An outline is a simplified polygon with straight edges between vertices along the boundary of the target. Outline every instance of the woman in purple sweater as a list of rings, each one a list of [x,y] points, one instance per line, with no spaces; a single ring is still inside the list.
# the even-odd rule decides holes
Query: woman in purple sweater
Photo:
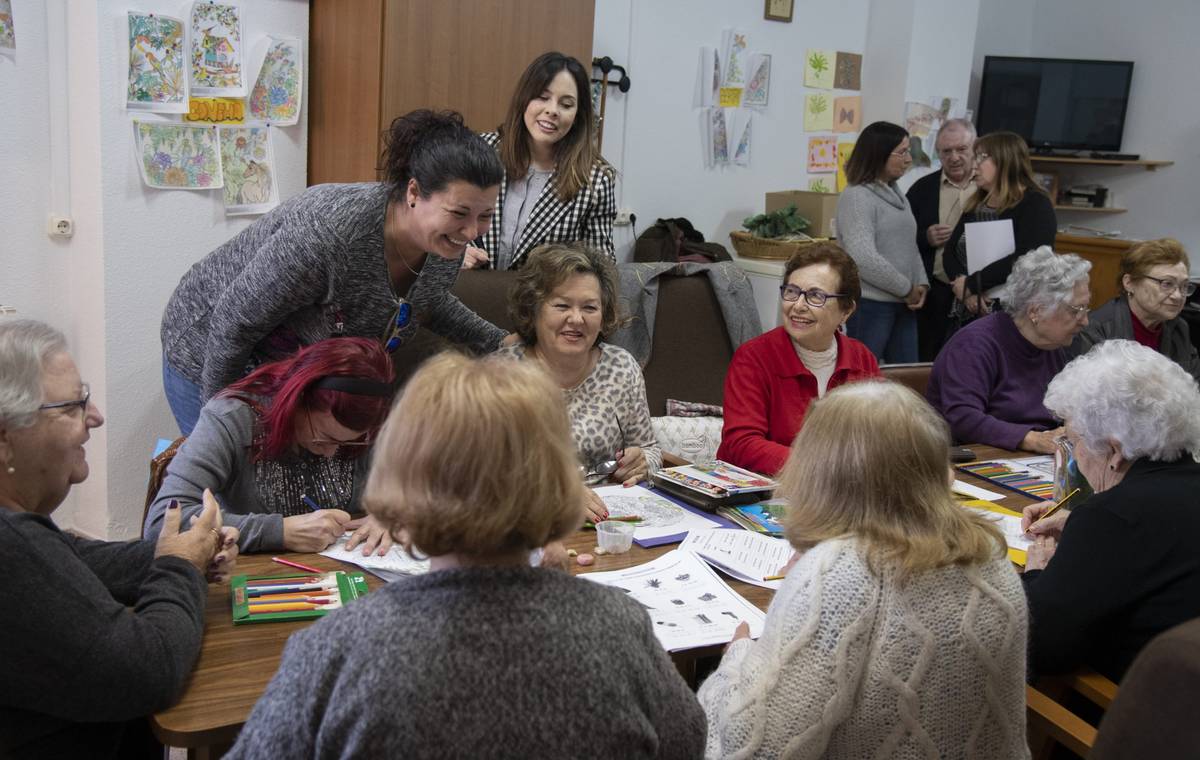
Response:
[[[1053,453],[1054,438],[1062,432],[1059,423],[1042,403],[1049,381],[1062,369],[1068,359],[1065,349],[1087,324],[1090,293],[1087,277],[1092,264],[1073,254],[1058,254],[1045,245],[1018,258],[1006,283],[1005,309],[969,324],[949,340],[934,363],[927,392],[928,401],[944,415],[957,441],[987,444],[1006,449]]]

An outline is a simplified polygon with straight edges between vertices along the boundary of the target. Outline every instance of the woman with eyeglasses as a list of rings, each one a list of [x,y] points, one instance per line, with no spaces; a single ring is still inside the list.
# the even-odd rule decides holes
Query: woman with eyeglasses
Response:
[[[284,551],[313,552],[324,550],[347,531],[354,531],[346,548],[384,554],[393,545],[390,535],[373,518],[363,517],[360,502],[369,464],[367,450],[390,408],[394,371],[390,358],[377,341],[361,338],[332,338],[301,349],[294,356],[263,365],[204,405],[197,425],[170,462],[165,479],[147,515],[144,535],[156,535],[171,504],[181,507],[185,518],[199,508],[201,494],[210,489],[221,505],[224,521],[240,530],[239,544],[242,552]]]
[[[458,113],[421,110],[397,118],[386,133],[383,182],[314,185],[272,211],[197,263],[184,275],[165,309],[161,330],[164,386],[171,409],[184,435],[191,433],[203,402],[259,364],[291,354],[301,347],[329,337],[350,336],[380,340],[390,353],[415,335],[419,325],[480,353],[496,349],[505,332],[476,315],[449,292],[456,279],[466,247],[490,225],[504,171],[495,151],[464,125]]]
[[[468,246],[463,266],[469,268],[519,269],[533,249],[542,244],[581,241],[615,261],[612,227],[616,214],[614,170],[598,150],[588,70],[576,59],[558,52],[547,52],[535,59],[523,73],[513,93],[504,122],[496,131],[481,135],[497,151],[505,171],[493,224],[482,237],[481,247]]]
[[[0,319],[0,536],[1,608],[0,651],[5,653],[4,689],[0,689],[0,758],[110,757],[115,758],[163,758],[163,749],[150,732],[147,716],[171,706],[182,692],[201,648],[208,583],[227,581],[237,556],[236,529],[222,525],[220,512],[210,493],[192,528],[181,533],[180,509],[170,510],[157,541],[103,541],[86,539],[60,529],[51,517],[72,489],[90,475],[85,448],[91,432],[105,423],[59,331],[46,324],[31,320]],[[76,509],[84,509],[92,493],[79,499]]]
[[[1163,354],[1180,365],[1200,382],[1200,357],[1191,340],[1189,326],[1180,316],[1188,297],[1196,291],[1196,285],[1189,280],[1189,260],[1186,251],[1177,239],[1166,238],[1141,242],[1129,248],[1122,256],[1120,268],[1120,284],[1124,293],[1089,314],[1089,325],[1076,338],[1071,348],[1072,355],[1084,354],[1093,346],[1106,340],[1118,339],[1133,340]]]
[[[1036,540],[1029,550],[1023,579],[1029,603],[1031,669],[1038,674],[1069,673],[1085,663],[1118,682],[1142,648],[1158,634],[1200,615],[1200,512],[1196,504],[1200,486],[1200,387],[1186,371],[1161,353],[1129,340],[1109,340],[1070,362],[1049,385],[1044,404],[1065,422],[1065,437],[1080,471],[1095,493],[1086,500],[1036,522],[1047,511],[1048,503],[1026,507],[1023,523]]]
[[[509,311],[522,342],[499,350],[499,355],[537,363],[552,376],[565,397],[573,436],[589,485],[610,480],[633,486],[659,467],[662,459],[651,424],[644,379],[637,361],[625,350],[605,341],[624,321],[618,310],[618,285],[615,267],[605,254],[580,244],[547,244],[532,252],[509,295]],[[598,498],[592,497],[587,504],[593,518],[604,519],[608,513]]]
[[[923,307],[928,287],[928,279],[916,242],[916,222],[907,198],[895,183],[912,165],[909,135],[902,127],[886,122],[874,122],[863,129],[845,169],[848,185],[839,198],[837,209],[838,241],[857,265],[862,285],[862,297],[850,314],[846,326],[848,335],[863,342],[879,361],[894,363],[916,362],[918,358],[917,311]]]
[[[817,243],[800,249],[786,264],[781,291],[782,325],[741,345],[733,356],[724,384],[724,426],[717,458],[763,474],[774,475],[782,469],[793,440],[801,427],[810,403],[836,386],[881,375],[875,358],[865,345],[840,331],[854,312],[862,294],[856,262],[835,243]]]
[[[997,309],[990,301],[999,301],[1002,309],[1006,293],[1005,283],[1017,259],[1035,248],[1054,245],[1057,223],[1052,201],[1034,178],[1028,148],[1023,138],[1014,133],[1001,131],[988,134],[977,139],[974,148],[976,193],[968,200],[963,214],[946,244],[943,263],[959,305],[961,323]],[[966,246],[965,224],[1011,219],[1014,247],[1011,253],[976,272],[969,270]]]
[[[1088,321],[1090,263],[1073,254],[1057,254],[1048,247],[1041,247],[1018,258],[1006,282],[1005,309],[968,324],[952,336],[935,359],[926,393],[929,402],[944,415],[957,441],[1049,454],[1055,451],[1055,438],[1062,433],[1060,423],[1042,402],[1048,384],[1070,359],[1066,350]]]

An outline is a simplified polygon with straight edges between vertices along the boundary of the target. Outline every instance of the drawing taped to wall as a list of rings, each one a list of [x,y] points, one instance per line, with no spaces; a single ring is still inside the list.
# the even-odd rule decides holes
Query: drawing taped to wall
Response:
[[[836,138],[831,136],[811,136],[808,141],[808,151],[807,172],[811,174],[829,174],[837,171],[837,151]]]
[[[804,103],[803,129],[807,132],[831,131],[833,127],[833,119],[832,98],[826,94],[810,94],[805,96]]]
[[[225,179],[223,193],[226,214],[230,216],[265,213],[279,204],[271,135],[273,129],[268,126],[250,126],[246,127],[220,127],[220,138],[222,165]]]
[[[834,78],[834,85],[835,89],[861,90],[861,78],[862,58],[861,54],[838,51],[836,55]]]
[[[805,54],[804,77],[804,86],[820,89],[832,89],[834,82],[834,60],[836,55],[835,51],[822,49],[808,49]]]
[[[833,131],[839,133],[857,132],[861,130],[862,118],[862,108],[861,95],[835,98],[833,108]]]
[[[742,101],[742,106],[764,108],[768,105],[769,98],[771,63],[771,56],[767,54],[751,54],[747,58],[750,75],[745,86]]]
[[[142,178],[147,186],[160,189],[204,190],[221,188],[224,184],[217,128],[212,126],[195,126],[166,122],[147,122],[134,120],[133,124]]]
[[[0,0],[0,55],[5,55],[11,57],[15,56],[16,47],[14,19],[10,0]]]
[[[192,94],[197,96],[240,97],[246,94],[244,67],[244,38],[239,5],[198,0],[191,7],[189,30],[190,44],[190,83]]]
[[[127,16],[128,58],[126,108],[132,110],[142,110],[169,113],[187,113],[189,106],[189,95],[186,62],[184,23],[181,19],[160,15],[129,12]]]
[[[301,41],[297,38],[269,36],[265,43],[265,51],[261,55],[257,78],[248,98],[250,118],[279,126],[296,124],[299,120],[302,92],[303,65]]]

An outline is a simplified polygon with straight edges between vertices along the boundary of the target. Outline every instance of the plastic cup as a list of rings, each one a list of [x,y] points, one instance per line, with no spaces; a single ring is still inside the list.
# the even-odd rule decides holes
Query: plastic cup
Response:
[[[626,522],[608,520],[597,523],[595,527],[598,539],[598,545],[604,552],[614,554],[627,552],[631,548],[635,526]]]

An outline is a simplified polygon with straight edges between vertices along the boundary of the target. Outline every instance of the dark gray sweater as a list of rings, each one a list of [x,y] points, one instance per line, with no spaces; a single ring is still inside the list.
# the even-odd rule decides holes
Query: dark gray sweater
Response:
[[[191,672],[200,647],[207,588],[204,578],[190,563],[176,557],[153,558],[154,546],[151,542],[105,542],[80,539],[61,532],[48,517],[0,509],[0,575],[6,579],[0,599],[5,612],[0,631],[0,649],[5,659],[5,677],[0,693],[0,757],[112,757],[128,721],[164,709],[176,700]]]
[[[247,363],[277,359],[303,346],[337,335],[380,338],[395,310],[383,248],[383,232],[388,186],[380,183],[314,185],[289,200],[204,257],[184,275],[164,311],[160,335],[166,361],[183,376],[200,385],[204,401],[244,374]],[[400,337],[407,343],[421,324],[454,343],[463,343],[479,354],[495,349],[506,333],[477,315],[448,292],[458,277],[460,262],[430,254],[406,297],[414,305],[413,319]]]
[[[338,758],[361,757],[447,758],[691,758],[703,755],[706,722],[701,708],[654,635],[646,611],[619,591],[547,569],[481,567],[445,570],[391,584],[291,637],[279,668],[227,758]]]
[[[1076,337],[1068,352],[1071,358],[1086,353],[1094,346],[1107,340],[1119,339],[1135,340],[1132,316],[1127,298],[1123,295],[1104,304],[1089,314],[1089,323]],[[1189,326],[1181,316],[1163,323],[1159,352],[1180,365],[1200,382],[1200,357],[1191,340]]]

